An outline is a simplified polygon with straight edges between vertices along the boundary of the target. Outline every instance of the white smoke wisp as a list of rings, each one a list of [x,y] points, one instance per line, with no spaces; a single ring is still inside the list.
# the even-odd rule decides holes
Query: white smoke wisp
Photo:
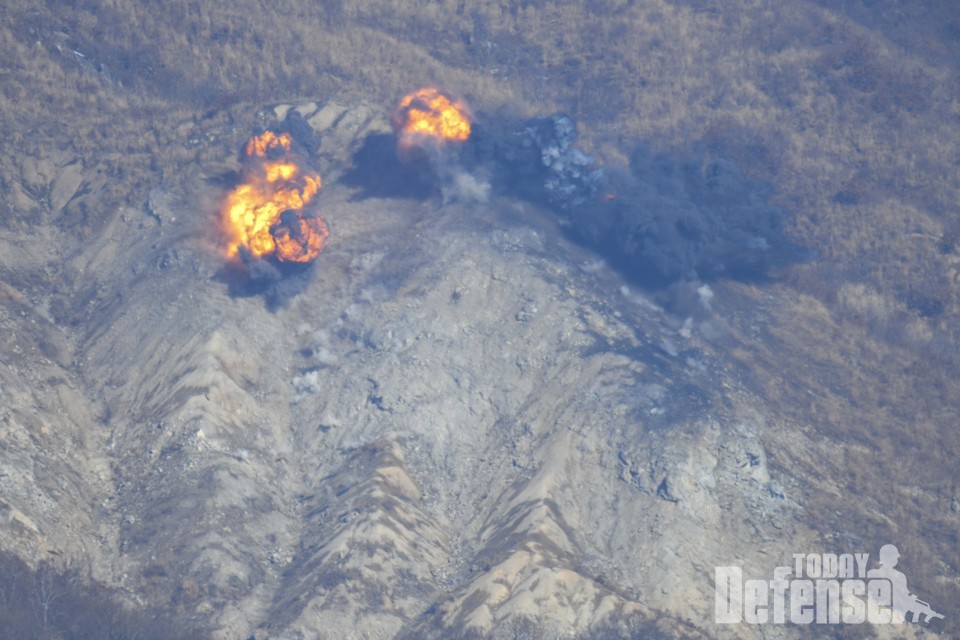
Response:
[[[467,172],[459,171],[453,175],[441,189],[442,200],[445,205],[454,202],[469,204],[474,203],[482,204],[489,201],[491,186],[489,182]]]

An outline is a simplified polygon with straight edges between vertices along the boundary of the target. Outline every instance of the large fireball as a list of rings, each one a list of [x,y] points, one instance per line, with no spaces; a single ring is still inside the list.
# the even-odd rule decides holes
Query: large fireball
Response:
[[[424,88],[404,97],[399,104],[393,117],[393,125],[397,132],[399,145],[406,150],[427,140],[441,144],[447,142],[463,142],[469,138],[471,130],[470,117],[465,105],[453,99],[436,89]]]
[[[250,139],[244,147],[243,182],[229,193],[225,204],[223,215],[225,228],[230,239],[227,251],[231,258],[243,254],[258,258],[272,257],[279,261],[304,263],[313,260],[327,245],[329,238],[328,226],[317,213],[307,209],[321,187],[321,179],[316,173],[303,169],[295,154],[291,151],[292,141],[290,134],[267,131]]]

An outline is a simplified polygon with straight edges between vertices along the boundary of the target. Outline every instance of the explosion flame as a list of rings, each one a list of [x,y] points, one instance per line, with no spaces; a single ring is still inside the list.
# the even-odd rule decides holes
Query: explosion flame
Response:
[[[244,147],[243,183],[230,192],[225,203],[223,215],[225,228],[230,238],[227,252],[229,256],[272,257],[281,262],[307,263],[313,260],[328,245],[329,231],[323,219],[315,212],[304,211],[321,188],[321,179],[316,173],[303,169],[292,151],[292,137],[287,133],[278,134],[268,130],[261,135],[252,137]]]
[[[399,145],[403,150],[416,146],[427,139],[438,143],[453,142],[464,142],[469,138],[471,130],[470,116],[466,106],[434,88],[424,88],[404,97],[399,104],[393,117],[393,125],[397,132]]]

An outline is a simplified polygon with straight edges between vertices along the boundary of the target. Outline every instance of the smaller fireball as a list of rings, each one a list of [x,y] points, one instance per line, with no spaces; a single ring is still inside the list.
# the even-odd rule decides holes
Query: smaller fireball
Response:
[[[329,231],[323,219],[318,216],[307,217],[297,210],[287,210],[280,215],[280,220],[270,228],[270,233],[276,245],[274,255],[278,260],[288,262],[308,262],[318,255],[326,247],[329,237]]]
[[[247,158],[254,157],[281,156],[285,155],[291,151],[292,139],[288,133],[277,134],[272,131],[268,130],[260,135],[250,138],[244,148],[244,153]]]
[[[223,211],[224,227],[230,239],[227,252],[231,257],[245,255],[257,258],[272,257],[281,262],[310,263],[326,246],[329,239],[329,229],[319,214],[306,210],[322,186],[319,175],[303,167],[292,150],[292,137],[287,133],[268,131],[253,137],[244,146],[244,165],[242,183],[232,190],[228,196]]]
[[[428,141],[438,145],[450,142],[464,142],[469,138],[471,130],[470,115],[465,105],[434,88],[425,88],[408,95],[401,100],[393,117],[393,125],[396,131],[401,149],[409,149]]]

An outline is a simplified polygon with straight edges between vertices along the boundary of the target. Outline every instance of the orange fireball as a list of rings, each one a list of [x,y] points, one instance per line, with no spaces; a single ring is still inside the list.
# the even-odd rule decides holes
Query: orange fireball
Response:
[[[393,124],[398,134],[399,144],[403,149],[418,145],[421,141],[430,140],[441,143],[449,141],[462,142],[468,140],[471,130],[470,116],[464,104],[452,99],[435,88],[424,88],[404,97],[398,105],[393,118]]]
[[[321,216],[305,210],[321,188],[321,179],[316,173],[303,169],[291,150],[292,140],[289,134],[267,131],[250,139],[244,147],[243,183],[231,191],[226,200],[223,211],[224,226],[229,237],[228,254],[233,257],[243,253],[257,258],[272,257],[282,262],[310,262],[328,245],[329,231]]]
[[[244,148],[245,157],[265,157],[269,154],[273,155],[278,154],[286,155],[291,151],[292,143],[292,137],[287,133],[276,134],[272,131],[268,130],[261,135],[252,137],[246,144]]]

